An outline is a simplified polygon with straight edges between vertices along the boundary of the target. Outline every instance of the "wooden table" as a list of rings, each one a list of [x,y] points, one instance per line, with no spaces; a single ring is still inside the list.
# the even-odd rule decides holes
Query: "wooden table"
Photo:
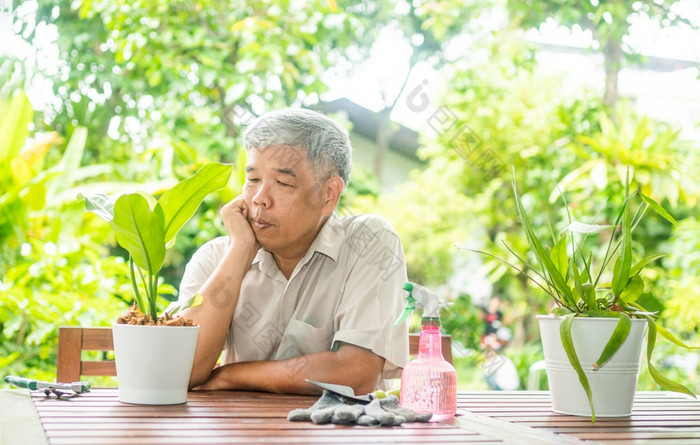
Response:
[[[588,418],[560,415],[552,412],[549,393],[538,391],[494,392],[460,392],[458,417],[447,422],[405,424],[400,427],[349,427],[329,425],[315,425],[309,422],[289,422],[284,418],[290,409],[310,406],[317,398],[298,396],[283,396],[263,393],[218,391],[189,393],[187,404],[172,406],[136,406],[118,402],[117,389],[94,389],[90,393],[66,400],[48,399],[40,392],[30,394],[25,390],[0,390],[0,442],[4,445],[77,444],[271,443],[279,444],[406,443],[435,444],[441,443],[576,444],[700,444],[700,401],[665,392],[641,392],[637,394],[633,415],[627,418],[599,418],[593,425]]]

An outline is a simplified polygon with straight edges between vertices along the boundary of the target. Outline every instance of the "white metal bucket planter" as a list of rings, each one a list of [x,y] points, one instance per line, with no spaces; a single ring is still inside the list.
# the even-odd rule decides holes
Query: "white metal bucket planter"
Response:
[[[119,400],[126,403],[156,405],[183,404],[187,401],[188,384],[192,368],[199,330],[199,326],[188,327],[148,326],[115,324],[112,326],[119,395]]]
[[[642,350],[647,328],[646,320],[633,319],[629,336],[611,360],[598,370],[593,370],[593,363],[597,360],[614,330],[618,320],[614,318],[594,318],[578,317],[573,320],[571,331],[574,348],[591,386],[593,402],[596,417],[619,417],[631,415],[640,367]],[[575,371],[571,365],[562,344],[559,331],[560,319],[549,316],[538,316],[553,410],[559,413],[582,416],[592,416],[587,397]]]

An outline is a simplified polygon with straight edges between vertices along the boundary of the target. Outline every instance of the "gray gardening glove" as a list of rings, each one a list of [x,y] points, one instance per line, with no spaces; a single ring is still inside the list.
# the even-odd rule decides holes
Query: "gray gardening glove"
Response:
[[[310,420],[316,424],[335,423],[333,424],[346,425],[355,424],[359,416],[363,414],[364,410],[364,406],[360,404],[345,404],[344,398],[328,391],[324,391],[320,399],[308,409],[296,409],[288,413],[287,419],[291,421],[306,421]]]
[[[322,395],[317,402],[309,408],[305,409],[294,409],[288,413],[287,418],[290,421],[306,421],[311,420],[311,415],[318,411],[327,411],[330,409],[331,416],[334,409],[343,404],[343,400],[338,396],[330,392],[324,390]]]
[[[432,413],[418,413],[408,409],[400,407],[396,396],[390,396],[384,399],[375,399],[367,405],[361,404],[345,404],[343,398],[332,393],[324,391],[320,399],[311,407],[307,409],[296,409],[290,412],[287,417],[289,421],[305,421],[310,420],[317,424],[333,423],[339,425],[388,426],[396,426],[406,422],[426,422],[432,417]]]
[[[394,414],[403,417],[407,423],[416,422],[428,422],[432,417],[432,413],[421,413],[399,406],[399,401],[398,397],[392,395],[380,400],[380,406],[386,411]]]
[[[396,426],[406,422],[428,422],[432,416],[432,413],[419,413],[409,409],[400,407],[398,398],[392,395],[382,399],[377,399],[372,401],[369,405],[365,406],[364,414],[358,418],[357,425],[373,426],[377,425],[386,426]]]

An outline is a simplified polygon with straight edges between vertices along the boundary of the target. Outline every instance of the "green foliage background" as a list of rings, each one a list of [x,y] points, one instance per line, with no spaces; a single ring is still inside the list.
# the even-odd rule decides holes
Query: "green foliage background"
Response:
[[[668,255],[648,270],[643,305],[659,311],[668,327],[695,345],[700,324],[700,274],[699,143],[682,139],[676,126],[636,114],[629,105],[596,91],[569,92],[561,80],[537,68],[536,49],[523,43],[522,30],[538,26],[549,17],[568,27],[581,22],[596,30],[601,49],[629,50],[620,44],[629,31],[626,19],[637,13],[669,25],[690,22],[666,19],[673,2],[646,2],[635,12],[632,2],[586,4],[540,0],[525,2],[411,2],[389,0],[361,2],[318,0],[307,2],[256,0],[246,2],[105,0],[81,1],[40,0],[35,13],[15,17],[15,32],[32,43],[46,27],[56,30],[57,65],[39,63],[48,54],[40,51],[21,57],[2,56],[0,64],[0,368],[6,373],[53,380],[55,373],[56,329],[60,324],[108,325],[131,300],[123,251],[109,238],[107,226],[85,211],[75,199],[79,192],[108,193],[143,190],[156,193],[213,160],[245,165],[239,132],[254,115],[283,106],[314,106],[327,88],[321,78],[328,70],[362,61],[382,27],[397,27],[419,57],[446,73],[449,90],[430,99],[431,108],[449,110],[455,118],[453,129],[421,135],[423,170],[411,172],[411,180],[390,194],[380,194],[377,179],[359,167],[341,203],[344,210],[380,212],[392,222],[403,240],[411,279],[441,289],[455,273],[466,273],[455,266],[469,254],[454,246],[467,245],[514,258],[501,246],[504,240],[520,254],[526,250],[509,185],[513,165],[526,207],[543,233],[566,225],[557,187],[564,192],[577,220],[605,224],[615,217],[607,210],[619,207],[626,164],[633,167],[633,186],[663,202],[680,224],[672,228],[654,218],[645,218],[633,247],[638,259],[648,250]],[[546,296],[502,264],[478,261],[471,272],[486,276],[502,299],[513,338],[506,351],[516,364],[524,386],[530,365],[541,358],[535,315],[549,310]],[[239,169],[226,189],[208,198],[168,252],[160,293],[173,299],[184,265],[196,248],[224,231],[217,210],[240,191],[243,173]],[[481,388],[481,310],[473,295],[452,295],[455,303],[444,315],[444,327],[468,352],[457,358],[461,387]],[[450,59],[444,49],[452,37],[478,35],[467,50],[474,56]],[[35,111],[22,91],[48,82],[51,98]],[[501,7],[510,19],[485,33],[482,19]],[[630,52],[605,55],[618,66],[639,58]],[[679,351],[661,342],[657,357],[672,356]],[[698,390],[697,363],[686,383]],[[641,388],[654,388],[643,377]]]

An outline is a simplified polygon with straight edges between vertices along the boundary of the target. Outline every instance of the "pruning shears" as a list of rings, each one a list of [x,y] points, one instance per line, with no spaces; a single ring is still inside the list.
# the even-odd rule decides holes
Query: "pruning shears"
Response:
[[[60,383],[48,382],[31,379],[11,375],[4,378],[5,383],[8,383],[21,388],[26,388],[32,390],[43,390],[48,397],[52,393],[58,397],[65,396],[72,396],[82,394],[91,391],[91,384],[87,382]]]
[[[394,395],[399,396],[399,390],[392,390],[387,393],[381,390],[377,390],[366,395],[355,395],[353,388],[349,386],[315,381],[310,379],[304,379],[308,382],[330,392],[343,397],[346,399],[358,402],[364,404],[371,402],[372,400],[385,398],[388,395]]]

